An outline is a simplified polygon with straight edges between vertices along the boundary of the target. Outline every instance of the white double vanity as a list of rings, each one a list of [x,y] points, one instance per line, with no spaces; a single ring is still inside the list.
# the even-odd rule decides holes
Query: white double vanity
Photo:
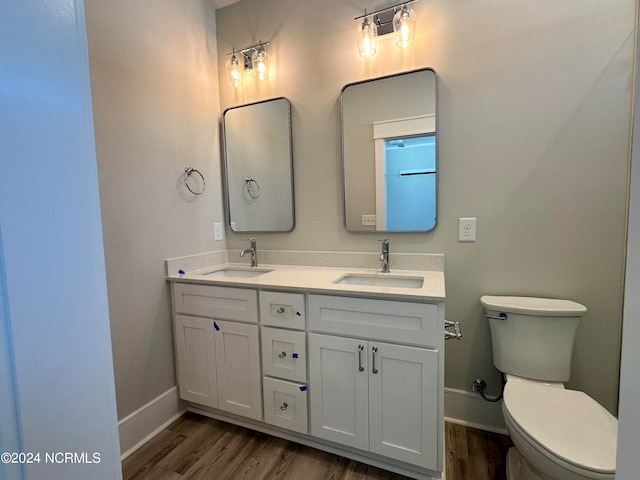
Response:
[[[168,276],[172,290],[177,369],[180,397],[188,403],[188,410],[334,453],[415,478],[443,479],[444,424],[443,411],[444,342],[445,338],[443,256],[433,255],[426,270],[394,270],[381,274],[379,269],[261,264],[253,268],[246,265],[223,263],[203,268],[180,267],[180,259],[168,260]]]

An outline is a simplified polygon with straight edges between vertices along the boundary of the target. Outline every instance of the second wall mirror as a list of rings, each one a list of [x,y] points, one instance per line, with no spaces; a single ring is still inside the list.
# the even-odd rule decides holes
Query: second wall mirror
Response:
[[[437,157],[436,112],[436,75],[432,69],[427,68],[345,85],[341,93],[342,141],[345,228],[352,232],[395,232],[428,231],[435,228],[437,217]]]
[[[223,112],[224,168],[228,227],[235,232],[289,232],[295,227],[291,122],[291,106],[289,100],[283,97],[229,108]]]

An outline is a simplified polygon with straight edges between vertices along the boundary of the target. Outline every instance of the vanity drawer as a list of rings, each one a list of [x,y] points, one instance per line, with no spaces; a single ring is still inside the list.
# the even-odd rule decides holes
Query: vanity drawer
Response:
[[[314,331],[360,336],[371,339],[394,341],[411,344],[424,345],[438,345],[442,336],[444,327],[438,320],[438,305],[384,300],[318,295],[309,295],[308,302],[310,329]]]
[[[265,422],[277,426],[304,434],[308,433],[308,410],[307,389],[305,385],[264,377],[263,380],[264,418]]]
[[[263,374],[301,382],[306,382],[306,333],[302,331],[293,331],[267,327],[261,327],[262,359],[262,368]]]
[[[259,295],[260,301],[260,320],[262,324],[302,330],[305,328],[305,310],[304,295],[300,294],[277,292],[261,291]]]
[[[179,313],[210,317],[218,319],[235,320],[253,323],[258,323],[257,293],[255,290],[192,284],[174,283],[173,288],[174,306],[176,313]]]

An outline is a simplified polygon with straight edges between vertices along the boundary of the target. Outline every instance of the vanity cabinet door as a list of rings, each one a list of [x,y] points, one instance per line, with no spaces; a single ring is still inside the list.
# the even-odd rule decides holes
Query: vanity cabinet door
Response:
[[[369,451],[412,464],[436,470],[439,464],[438,451],[438,354],[436,350],[403,346],[370,341],[368,351],[371,361],[369,371],[369,424],[370,440]]]
[[[215,352],[215,345],[213,320],[209,319],[175,315],[175,336],[177,368],[180,398],[186,400],[213,407],[218,407],[218,397]]]
[[[438,421],[438,352],[435,350],[317,334],[309,334],[309,351],[311,434],[324,439],[368,451],[404,462],[435,470],[440,469],[439,444],[440,431]]]
[[[309,357],[311,433],[314,436],[364,450],[368,450],[369,444],[368,419],[368,367],[366,347],[367,341],[316,334],[309,334]]]
[[[216,320],[214,324],[215,332],[215,351],[218,386],[218,407],[222,410],[258,420],[262,420],[262,399],[258,331],[258,325],[236,323]]]

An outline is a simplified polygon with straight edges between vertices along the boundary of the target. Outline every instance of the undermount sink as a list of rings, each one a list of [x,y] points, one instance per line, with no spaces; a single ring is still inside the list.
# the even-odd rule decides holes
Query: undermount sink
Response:
[[[386,274],[346,274],[334,281],[337,284],[371,286],[379,286],[405,288],[420,288],[423,286],[424,278],[422,277],[410,276],[397,276]]]
[[[249,268],[240,268],[228,267],[201,274],[203,275],[212,276],[228,277],[245,278],[253,278],[258,276],[273,271],[268,269],[259,269],[251,267]]]

